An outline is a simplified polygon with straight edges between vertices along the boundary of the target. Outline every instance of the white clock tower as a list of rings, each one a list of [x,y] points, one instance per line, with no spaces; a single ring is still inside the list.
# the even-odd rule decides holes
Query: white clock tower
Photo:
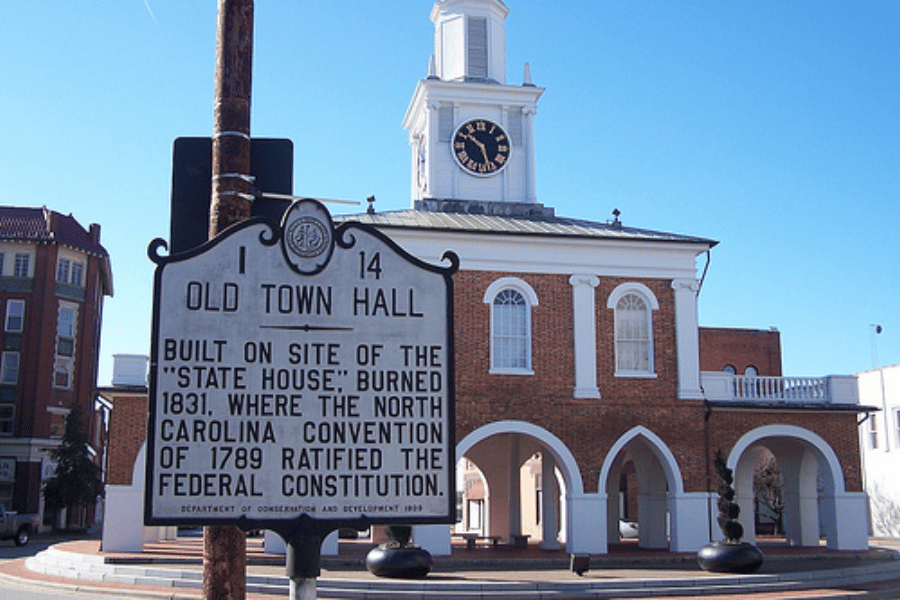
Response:
[[[435,50],[426,79],[420,80],[403,121],[403,127],[409,131],[412,154],[411,196],[414,208],[498,214],[513,214],[538,208],[535,186],[534,131],[533,123],[538,99],[544,90],[532,84],[527,64],[522,85],[506,85],[505,19],[509,10],[500,0],[437,0],[430,15],[435,27]]]

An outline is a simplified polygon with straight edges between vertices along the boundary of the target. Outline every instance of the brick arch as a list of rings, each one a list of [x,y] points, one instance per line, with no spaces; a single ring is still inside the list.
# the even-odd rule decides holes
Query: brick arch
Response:
[[[647,444],[660,463],[666,475],[668,485],[671,494],[684,494],[683,479],[677,461],[665,442],[645,426],[635,426],[619,438],[605,457],[598,481],[598,493],[605,493],[606,482],[614,463],[622,449],[635,439],[642,438]]]
[[[809,430],[797,426],[778,424],[759,427],[744,434],[735,444],[727,459],[728,468],[736,469],[739,460],[745,451],[753,445],[767,438],[789,438],[798,440],[811,448],[828,468],[830,479],[829,483],[833,485],[835,491],[845,491],[845,482],[839,458],[833,449],[823,438]]]
[[[733,447],[727,459],[727,465],[734,471],[734,486],[738,505],[751,506],[754,497],[753,480],[757,457],[756,446],[764,446],[773,452],[781,468],[784,482],[782,492],[785,505],[783,515],[785,534],[791,546],[818,546],[822,534],[826,539],[830,549],[857,549],[868,544],[864,535],[859,540],[851,539],[839,525],[840,520],[850,518],[856,512],[857,527],[865,521],[864,509],[858,510],[859,499],[846,492],[845,481],[839,458],[831,446],[820,435],[798,426],[777,424],[759,427],[744,434]],[[744,528],[744,539],[751,542],[755,540],[755,521],[751,510],[741,512],[739,519]]]
[[[562,474],[567,490],[572,494],[581,494],[585,491],[579,467],[572,453],[560,439],[545,429],[533,424],[521,421],[506,420],[493,422],[474,430],[456,444],[456,464],[460,461],[470,449],[483,440],[495,435],[514,433],[528,436],[540,442],[554,456],[556,463]]]

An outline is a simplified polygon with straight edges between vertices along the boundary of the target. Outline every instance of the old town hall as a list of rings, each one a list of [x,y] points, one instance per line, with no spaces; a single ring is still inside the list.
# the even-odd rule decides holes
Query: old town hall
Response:
[[[450,553],[453,535],[468,534],[586,554],[604,554],[618,538],[621,517],[639,523],[639,548],[690,552],[721,536],[716,523],[716,483],[712,463],[719,452],[733,470],[746,542],[755,540],[753,473],[762,455],[774,454],[784,477],[784,533],[791,545],[817,546],[822,536],[833,550],[867,549],[867,518],[857,441],[858,402],[854,377],[788,378],[759,364],[730,364],[701,371],[704,330],[698,325],[699,259],[716,246],[715,240],[625,226],[617,215],[604,223],[565,218],[538,200],[535,125],[542,88],[534,84],[526,64],[522,82],[507,83],[505,22],[509,9],[501,0],[439,0],[433,5],[434,51],[426,77],[418,81],[402,125],[410,134],[410,209],[339,216],[337,221],[356,220],[376,227],[417,258],[437,265],[447,249],[460,256],[460,268],[454,277],[456,385],[456,447],[460,524],[415,526],[414,541],[438,555]],[[111,497],[141,499],[128,491],[142,486],[142,455],[136,442],[110,473]],[[103,549],[115,548],[113,531]],[[333,539],[324,551],[338,549]]]

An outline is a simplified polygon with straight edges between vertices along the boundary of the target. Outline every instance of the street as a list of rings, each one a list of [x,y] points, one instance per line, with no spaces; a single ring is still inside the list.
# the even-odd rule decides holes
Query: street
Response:
[[[49,587],[41,587],[37,584],[22,585],[0,578],[0,595],[6,600],[63,600],[80,599],[87,600],[108,597],[108,594],[82,593],[76,592],[70,589],[56,589]],[[56,543],[78,538],[72,535],[48,534],[34,535],[25,547],[18,547],[11,541],[0,542],[0,565],[19,559],[32,556]],[[132,600],[138,597],[116,594],[117,600]]]

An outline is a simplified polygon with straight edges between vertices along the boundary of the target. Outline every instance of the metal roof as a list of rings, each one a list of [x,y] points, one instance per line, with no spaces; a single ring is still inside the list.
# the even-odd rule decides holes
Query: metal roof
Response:
[[[555,216],[505,216],[409,209],[404,210],[343,215],[333,215],[336,222],[357,221],[381,228],[417,229],[435,231],[485,234],[545,236],[647,242],[673,242],[705,245],[711,247],[717,245],[717,241],[705,238],[622,226],[619,222],[598,222]]]

